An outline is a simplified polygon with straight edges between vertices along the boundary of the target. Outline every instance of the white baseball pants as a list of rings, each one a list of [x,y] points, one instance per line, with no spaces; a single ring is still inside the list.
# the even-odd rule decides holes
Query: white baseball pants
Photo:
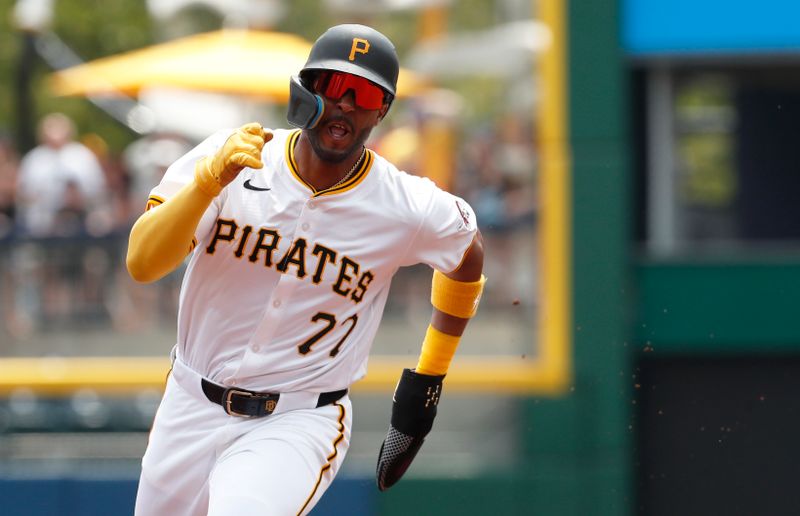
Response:
[[[243,418],[226,414],[222,407],[211,402],[204,396],[200,387],[200,376],[176,359],[160,406],[156,414],[143,460],[135,511],[136,516],[281,516],[307,514],[316,504],[339,470],[349,447],[352,418],[350,398],[346,396],[333,404],[317,408],[293,410],[260,418]]]

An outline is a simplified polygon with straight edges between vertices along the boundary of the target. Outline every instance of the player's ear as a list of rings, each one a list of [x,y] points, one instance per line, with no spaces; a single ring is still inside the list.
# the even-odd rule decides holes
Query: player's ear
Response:
[[[389,109],[390,105],[390,103],[384,103],[380,109],[378,119],[379,122],[383,120],[383,119],[386,115]]]

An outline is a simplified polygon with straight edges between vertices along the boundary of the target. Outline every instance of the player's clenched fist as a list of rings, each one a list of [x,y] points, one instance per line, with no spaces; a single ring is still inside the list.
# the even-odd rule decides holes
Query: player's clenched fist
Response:
[[[273,135],[271,132],[264,130],[260,124],[253,122],[244,125],[235,131],[215,154],[201,159],[197,163],[195,167],[195,179],[201,190],[212,196],[216,196],[226,186],[246,167],[257,169],[263,167],[261,155],[264,144],[272,139]]]

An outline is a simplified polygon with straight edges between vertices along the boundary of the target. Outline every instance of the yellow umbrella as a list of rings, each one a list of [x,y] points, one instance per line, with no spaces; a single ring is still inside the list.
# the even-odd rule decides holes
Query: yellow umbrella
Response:
[[[182,88],[263,97],[282,102],[288,99],[288,83],[290,75],[295,74],[302,68],[312,44],[296,35],[277,32],[242,30],[221,30],[182,38],[141,49],[99,59],[53,73],[50,78],[53,92],[61,96],[95,95],[122,93],[134,96],[142,89],[156,87]],[[424,89],[422,80],[405,68],[400,74],[398,85],[398,96],[412,95]]]

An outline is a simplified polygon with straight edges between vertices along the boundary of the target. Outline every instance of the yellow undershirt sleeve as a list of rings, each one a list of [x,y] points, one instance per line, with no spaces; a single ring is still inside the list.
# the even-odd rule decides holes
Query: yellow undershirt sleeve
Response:
[[[177,268],[193,248],[194,233],[202,216],[214,198],[207,190],[198,185],[196,181],[192,181],[181,189],[175,196],[156,208],[146,211],[136,222],[131,231],[126,261],[129,273],[137,282],[153,282],[163,277]]]

